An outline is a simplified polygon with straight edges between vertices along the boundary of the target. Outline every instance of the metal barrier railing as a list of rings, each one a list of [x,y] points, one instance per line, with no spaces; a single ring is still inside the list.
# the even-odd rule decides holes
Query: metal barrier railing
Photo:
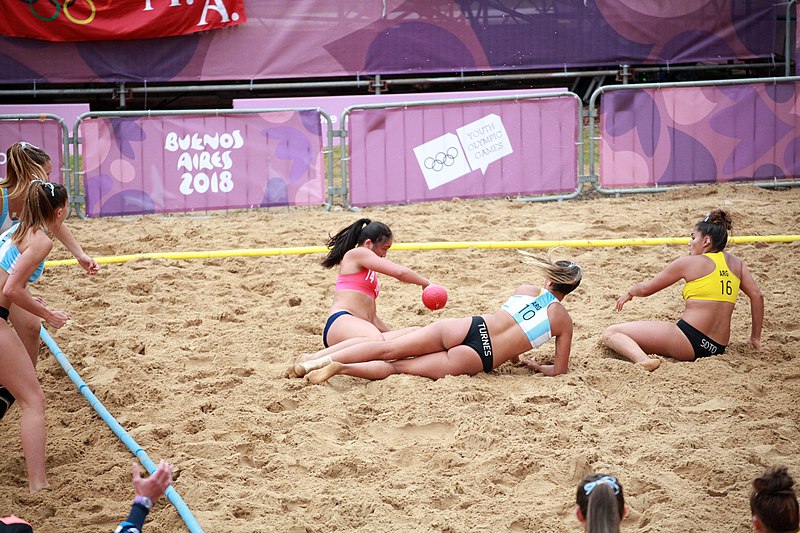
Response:
[[[50,113],[20,113],[18,114],[4,114],[0,115],[0,121],[5,120],[34,120],[40,122],[47,120],[51,120],[57,122],[62,131],[61,150],[62,165],[59,169],[62,179],[70,198],[70,213],[82,202],[76,189],[72,177],[69,146],[70,142],[69,132],[64,119],[57,115]]]
[[[577,104],[575,145],[577,149],[577,181],[575,190],[568,194],[526,198],[520,198],[520,200],[531,201],[563,200],[576,197],[580,192],[584,152],[581,132],[582,116],[582,106],[580,97],[575,93],[568,91],[555,91],[532,94],[520,94],[505,96],[494,96],[482,98],[476,98],[399,102],[375,104],[356,105],[345,108],[341,115],[340,124],[341,129],[339,133],[343,140],[349,139],[349,117],[351,112],[355,110],[368,110],[430,106],[470,103],[506,102],[526,100],[549,99],[563,97],[575,98]],[[350,154],[352,149],[347,142],[340,142],[340,161],[343,185],[348,183]],[[348,187],[342,193],[342,202],[345,207],[351,208]]]
[[[316,111],[326,120],[328,128],[327,146],[323,146],[323,153],[328,154],[332,153],[332,121],[330,115],[320,108],[266,108],[264,109],[240,109],[188,110],[152,111],[122,111],[92,112],[81,114],[77,119],[73,127],[73,150],[75,154],[79,154],[79,145],[81,141],[79,134],[79,128],[85,119],[92,118],[108,118],[174,116],[187,116],[206,117],[224,115],[252,115],[264,113],[272,113],[306,111]],[[73,162],[72,173],[76,180],[84,175],[78,164],[78,158],[74,157]],[[331,157],[327,157],[327,179],[330,187],[333,174],[333,163]],[[81,218],[85,218],[85,213],[75,212]],[[85,195],[81,198],[85,201]]]
[[[607,92],[616,91],[632,91],[652,89],[699,87],[709,87],[794,82],[800,81],[800,76],[790,77],[756,78],[727,80],[714,80],[666,83],[656,83],[629,85],[618,85],[604,86],[597,89],[591,95],[588,106],[589,112],[589,173],[588,178],[596,191],[607,194],[618,194],[664,192],[670,188],[657,186],[653,187],[608,189],[601,186],[599,176],[595,168],[595,140],[600,138],[596,133],[596,118],[599,112],[597,101],[600,96]],[[800,181],[784,180],[780,181],[776,178],[768,182],[749,181],[748,184],[765,187],[786,186],[800,186]]]

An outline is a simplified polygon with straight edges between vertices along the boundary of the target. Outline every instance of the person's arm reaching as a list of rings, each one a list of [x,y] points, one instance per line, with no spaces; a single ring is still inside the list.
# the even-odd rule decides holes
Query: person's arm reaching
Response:
[[[764,312],[764,296],[746,265],[742,262],[742,274],[740,287],[750,300],[752,326],[751,327],[751,334],[750,343],[757,351],[761,351],[761,336]]]
[[[661,272],[652,279],[642,282],[636,284],[626,291],[617,301],[615,307],[617,311],[621,311],[625,303],[633,299],[633,297],[647,297],[675,283],[684,277],[684,267],[686,258],[679,258],[672,262]]]
[[[68,250],[77,260],[81,267],[89,274],[94,274],[98,272],[99,266],[96,261],[86,254],[71,232],[66,224],[61,224],[60,228],[55,232],[55,236]]]
[[[133,483],[136,495],[127,519],[116,528],[115,533],[141,533],[146,518],[155,501],[160,497],[172,482],[173,466],[162,459],[157,469],[149,478],[141,478],[138,463],[133,463]]]

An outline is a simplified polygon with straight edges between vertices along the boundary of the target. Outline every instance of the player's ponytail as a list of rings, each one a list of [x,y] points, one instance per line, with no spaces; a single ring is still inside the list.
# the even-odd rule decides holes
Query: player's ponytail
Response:
[[[330,235],[326,245],[331,250],[321,263],[324,268],[332,268],[340,263],[346,252],[362,244],[367,240],[371,240],[374,244],[379,244],[392,237],[392,233],[389,227],[381,222],[373,221],[367,218],[363,218],[344,228],[332,237]]]

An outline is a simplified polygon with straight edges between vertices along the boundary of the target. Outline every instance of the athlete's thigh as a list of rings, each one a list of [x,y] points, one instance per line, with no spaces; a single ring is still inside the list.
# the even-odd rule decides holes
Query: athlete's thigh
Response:
[[[12,395],[19,399],[24,399],[27,391],[38,391],[40,387],[35,369],[21,341],[14,331],[7,324],[0,324],[0,383],[8,389]]]
[[[353,338],[368,338],[376,340],[381,339],[381,333],[375,325],[363,319],[350,315],[340,315],[333,323],[330,327],[327,334],[327,342],[328,346],[332,346],[346,340]]]
[[[457,319],[444,319],[433,323],[386,342],[386,348],[393,359],[422,356],[439,352],[445,352],[449,349],[460,344],[465,338],[471,322],[471,318],[461,318]]]
[[[409,327],[396,330],[391,330],[387,332],[383,332],[381,335],[384,340],[391,340],[421,329],[420,327]]]
[[[13,303],[9,310],[9,320],[18,334],[36,335],[37,339],[41,328],[42,319],[39,317]]]
[[[637,321],[616,325],[615,328],[633,339],[645,353],[666,356],[681,360],[694,360],[694,352],[691,344],[675,323],[656,321]]]
[[[426,377],[433,379],[439,379],[449,375],[473,375],[482,371],[483,367],[480,358],[476,352],[467,346],[457,346],[447,351],[442,351],[411,358],[398,360],[391,363],[398,372]]]

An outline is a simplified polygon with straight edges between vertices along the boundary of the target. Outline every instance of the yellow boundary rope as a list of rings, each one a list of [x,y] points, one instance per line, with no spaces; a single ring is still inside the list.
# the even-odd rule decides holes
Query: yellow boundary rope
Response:
[[[563,247],[572,248],[599,247],[646,246],[666,244],[671,245],[684,244],[688,242],[687,237],[668,238],[608,239],[580,240],[534,241],[477,241],[455,242],[403,243],[394,244],[392,250],[433,250],[474,248],[495,249],[514,249]],[[287,255],[299,255],[319,253],[326,253],[328,249],[322,246],[305,247],[240,249],[209,251],[169,252],[156,252],[114,256],[96,257],[95,259],[99,264],[121,263],[143,259],[163,259],[182,260],[233,257],[253,257]],[[774,235],[772,236],[747,236],[731,237],[728,241],[734,244],[745,244],[758,242],[771,243],[786,243],[800,240],[800,235]],[[45,265],[49,267],[78,264],[76,259],[46,261]]]

